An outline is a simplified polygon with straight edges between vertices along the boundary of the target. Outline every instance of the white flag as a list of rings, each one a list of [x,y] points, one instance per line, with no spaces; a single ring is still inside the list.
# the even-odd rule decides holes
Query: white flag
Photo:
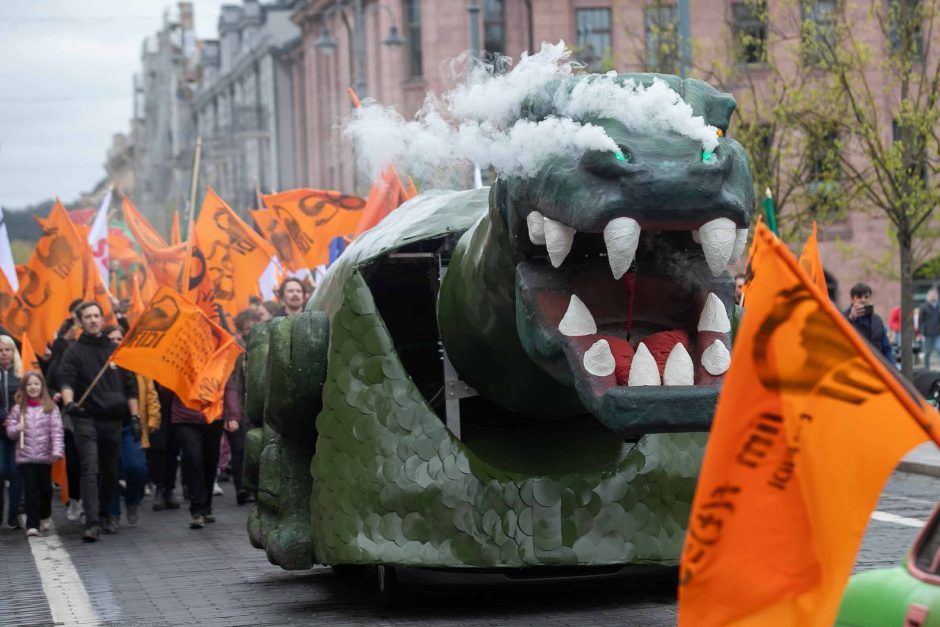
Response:
[[[18,291],[18,281],[15,268],[10,241],[4,215],[1,207],[0,210],[0,268],[6,277],[8,282],[14,293]]]
[[[92,250],[95,264],[97,268],[103,284],[107,288],[110,283],[108,237],[109,226],[108,211],[111,202],[112,190],[109,188],[93,221],[88,236],[88,243]]]
[[[259,286],[261,294],[261,298],[266,301],[269,300],[275,300],[275,296],[278,285],[278,279],[281,272],[281,266],[278,257],[274,256],[264,272],[259,279]]]

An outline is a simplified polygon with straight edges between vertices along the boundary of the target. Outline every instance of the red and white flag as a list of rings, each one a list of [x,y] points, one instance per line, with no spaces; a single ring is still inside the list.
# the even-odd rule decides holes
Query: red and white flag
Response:
[[[111,203],[112,189],[110,186],[91,225],[88,235],[88,243],[92,251],[95,265],[105,287],[110,285],[109,257],[108,242],[109,227],[108,212]]]

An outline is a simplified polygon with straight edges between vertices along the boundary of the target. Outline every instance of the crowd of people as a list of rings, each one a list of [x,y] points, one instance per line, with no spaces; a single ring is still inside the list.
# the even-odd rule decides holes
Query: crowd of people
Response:
[[[101,306],[93,301],[75,301],[53,341],[38,358],[40,370],[24,370],[17,342],[0,328],[0,526],[4,520],[11,529],[26,529],[26,536],[39,536],[50,529],[54,486],[52,466],[63,459],[66,471],[59,487],[67,493],[66,518],[83,526],[82,540],[95,543],[104,534],[118,533],[122,511],[127,525],[139,524],[141,500],[152,493],[154,512],[181,508],[176,492],[177,476],[181,479],[183,500],[189,500],[190,529],[200,529],[214,521],[212,498],[224,493],[218,482],[232,481],[239,506],[253,501],[255,497],[245,488],[242,475],[245,438],[242,395],[237,382],[238,365],[225,386],[222,418],[209,423],[204,415],[185,406],[173,392],[150,379],[111,364],[109,358],[129,328],[121,306],[115,306],[116,325],[106,325]],[[290,277],[279,285],[277,302],[255,299],[232,320],[234,335],[243,345],[254,325],[274,317],[301,314],[311,293],[306,283]]]

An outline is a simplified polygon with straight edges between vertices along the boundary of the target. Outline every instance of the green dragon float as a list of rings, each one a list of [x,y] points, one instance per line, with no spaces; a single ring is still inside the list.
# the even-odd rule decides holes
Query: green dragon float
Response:
[[[246,481],[259,497],[247,523],[251,542],[284,569],[306,569],[314,564],[463,569],[509,569],[678,563],[698,471],[723,372],[728,368],[735,286],[725,266],[742,254],[754,201],[748,158],[739,143],[725,136],[735,102],[701,81],[638,73],[617,77],[644,85],[663,80],[707,123],[721,130],[718,149],[703,154],[702,143],[677,133],[638,133],[611,119],[590,119],[620,146],[620,153],[597,152],[554,157],[533,177],[500,175],[491,188],[456,192],[432,191],[411,200],[353,242],[328,272],[302,315],[259,324],[250,336],[245,370],[247,415],[255,427],[248,433]],[[552,101],[527,99],[520,115],[536,121],[552,115]]]

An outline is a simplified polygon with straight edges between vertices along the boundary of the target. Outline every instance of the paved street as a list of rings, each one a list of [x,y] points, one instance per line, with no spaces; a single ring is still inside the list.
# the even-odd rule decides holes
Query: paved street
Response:
[[[671,585],[645,580],[598,584],[569,589],[543,586],[509,592],[463,588],[413,592],[405,608],[386,609],[362,580],[338,577],[325,567],[292,574],[269,564],[262,553],[249,547],[244,530],[247,508],[238,508],[230,492],[217,501],[218,522],[200,531],[189,530],[186,510],[151,513],[148,500],[139,527],[127,528],[92,545],[80,543],[78,527],[66,521],[62,507],[55,507],[56,535],[27,543],[22,531],[0,530],[0,581],[6,582],[0,598],[0,625],[92,624],[160,626],[167,625],[275,625],[320,623],[335,625],[387,624],[402,625],[489,625],[522,624],[571,625],[610,624],[654,626],[675,624],[676,610]],[[868,530],[856,567],[857,571],[898,564],[917,532],[916,522],[925,520],[936,501],[940,480],[932,477],[898,472],[891,478]],[[78,576],[69,578],[69,560]]]

